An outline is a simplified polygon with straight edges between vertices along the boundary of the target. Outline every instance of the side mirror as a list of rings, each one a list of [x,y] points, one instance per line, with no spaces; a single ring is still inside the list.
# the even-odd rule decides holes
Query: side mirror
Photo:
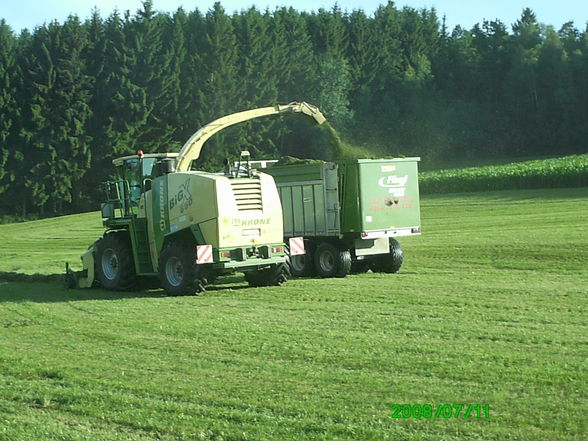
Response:
[[[115,213],[114,210],[114,205],[111,203],[102,203],[101,206],[101,210],[102,218],[105,219],[110,219],[114,218]]]
[[[148,191],[152,189],[152,180],[150,179],[144,179],[143,184],[144,192]]]

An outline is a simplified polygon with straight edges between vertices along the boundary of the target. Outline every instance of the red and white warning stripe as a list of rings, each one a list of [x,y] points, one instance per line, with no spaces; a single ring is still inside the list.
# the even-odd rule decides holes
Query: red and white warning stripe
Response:
[[[304,242],[303,237],[294,237],[289,239],[290,253],[290,255],[304,255],[305,253]]]
[[[198,245],[197,248],[197,264],[200,264],[213,263],[212,245]]]

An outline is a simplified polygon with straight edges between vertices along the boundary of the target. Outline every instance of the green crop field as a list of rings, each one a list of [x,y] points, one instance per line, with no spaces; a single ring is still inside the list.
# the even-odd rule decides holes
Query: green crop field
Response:
[[[426,194],[438,193],[472,192],[517,189],[553,188],[582,187],[588,187],[588,154],[567,156],[558,158],[538,159],[502,164],[496,159],[494,164],[472,167],[465,167],[422,172],[419,178],[421,192]],[[431,166],[425,163],[425,167]]]
[[[166,297],[158,290],[118,293],[99,290],[64,290],[51,275],[62,271],[66,259],[79,266],[79,256],[102,232],[97,213],[0,226],[0,441],[61,440],[395,440],[586,440],[588,431],[588,187],[569,189],[529,190],[425,196],[422,201],[423,235],[403,240],[405,264],[398,275],[367,274],[327,280],[299,279],[278,288],[247,288],[240,278],[230,276],[201,296]],[[425,418],[389,418],[393,404],[478,404],[489,406],[489,418]]]

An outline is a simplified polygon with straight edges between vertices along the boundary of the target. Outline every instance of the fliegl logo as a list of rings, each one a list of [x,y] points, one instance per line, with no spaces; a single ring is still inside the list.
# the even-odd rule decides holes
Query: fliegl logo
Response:
[[[171,197],[169,204],[170,210],[179,205],[180,211],[183,213],[187,208],[191,206],[193,201],[192,196],[189,190],[190,177],[184,183],[180,185],[178,190],[175,195]]]
[[[403,176],[389,175],[390,176],[385,176],[379,179],[378,184],[382,187],[387,188],[389,193],[396,197],[404,197],[408,178],[408,175]]]

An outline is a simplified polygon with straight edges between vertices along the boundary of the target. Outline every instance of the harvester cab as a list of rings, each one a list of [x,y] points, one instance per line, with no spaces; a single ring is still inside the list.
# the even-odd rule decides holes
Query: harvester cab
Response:
[[[179,153],[138,154],[115,159],[116,178],[105,183],[106,200],[100,208],[106,232],[82,257],[84,269],[79,272],[67,271],[70,286],[89,287],[96,282],[108,289],[127,290],[135,287],[139,276],[157,276],[164,289],[171,294],[179,294],[199,292],[219,275],[237,271],[243,272],[248,283],[253,286],[279,285],[286,281],[289,271],[287,263],[287,248],[283,241],[284,236],[281,203],[273,176],[260,172],[252,173],[249,167],[249,151],[242,152],[239,165],[233,173],[225,160],[225,173],[212,173],[192,170],[192,164],[199,156],[204,143],[217,132],[229,126],[258,117],[288,112],[301,113],[312,117],[320,124],[326,120],[317,108],[306,103],[293,103],[240,112],[220,118],[198,130],[186,143]]]
[[[144,154],[140,149],[135,155],[118,158],[113,161],[116,172],[115,179],[102,183],[106,200],[101,206],[102,215],[103,219],[128,216],[137,214],[141,199],[145,192],[151,190],[153,180],[158,177],[174,171],[177,153]]]

